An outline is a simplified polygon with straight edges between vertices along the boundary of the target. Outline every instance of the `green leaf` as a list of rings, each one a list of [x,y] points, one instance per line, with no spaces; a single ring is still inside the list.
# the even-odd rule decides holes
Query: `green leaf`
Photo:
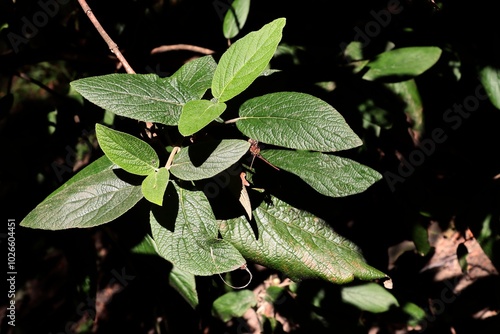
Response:
[[[145,198],[149,201],[153,203],[161,206],[163,202],[164,195],[169,179],[170,172],[164,167],[155,170],[150,174],[143,180],[142,187],[142,192]]]
[[[322,151],[341,151],[362,145],[362,141],[352,130],[341,115],[331,106],[322,100],[308,94],[295,92],[279,92],[268,94],[248,100],[241,106],[236,124],[239,130],[248,137],[264,143],[296,149]]]
[[[426,313],[424,309],[423,309],[419,306],[413,303],[409,302],[406,302],[402,307],[402,311],[410,316],[410,319],[408,319],[408,324],[413,327],[417,326],[420,322],[425,320]]]
[[[190,93],[194,95],[199,99],[201,99],[205,93],[210,87],[217,64],[211,55],[207,55],[188,62],[173,74],[170,78],[176,80],[182,84]]]
[[[194,310],[198,304],[198,296],[196,288],[195,276],[175,266],[174,266],[171,271],[169,275],[169,283],[188,303]]]
[[[73,228],[86,228],[105,224],[117,218],[132,208],[142,197],[140,186],[128,183],[117,176],[118,171],[108,169],[96,174],[78,180],[42,202],[23,219],[20,226],[50,230],[59,230]]]
[[[157,247],[154,241],[150,235],[146,233],[146,235],[139,244],[138,244],[131,249],[131,252],[136,254],[157,255],[158,255]]]
[[[282,31],[286,22],[286,18],[279,18],[263,26],[260,30],[252,32],[248,34],[230,46],[228,50],[221,56],[219,63],[215,71],[211,88],[213,96],[220,102],[224,102],[231,99],[245,90],[264,70],[273,56],[282,37]]]
[[[294,280],[299,280],[309,278],[317,278],[340,284],[352,281],[355,277],[368,280],[386,277],[385,274],[367,264],[356,245],[335,233],[327,223],[312,214],[298,209],[270,195],[270,197],[254,210],[252,225],[244,216],[238,218],[220,221],[220,231],[223,239],[233,244],[241,253],[244,257],[254,262],[280,271]]]
[[[112,162],[104,155],[93,162],[80,171],[75,175],[54,191],[46,198],[48,198],[54,195],[60,191],[66,188],[75,182],[92,175],[97,174],[103,171],[111,169],[115,169],[120,168]]]
[[[245,289],[245,290],[229,292],[223,295],[218,298],[213,302],[212,313],[223,321],[226,322],[230,320],[234,317],[241,317],[248,309],[257,305],[257,299],[253,292]]]
[[[167,191],[166,203],[161,207],[153,207],[150,217],[153,237],[157,245],[160,256],[171,262],[180,269],[195,275],[206,276],[233,270],[243,265],[245,261],[236,248],[226,241],[218,238],[217,223],[209,202],[201,191],[193,191],[182,188],[170,181]]]
[[[112,129],[100,124],[96,124],[96,134],[100,147],[109,159],[127,172],[138,175],[148,175],[156,170],[159,165],[159,159],[157,153],[149,144],[142,140],[129,134]]]
[[[204,100],[194,100],[186,103],[183,108],[179,121],[179,132],[184,136],[189,136],[199,131],[222,114],[226,108],[226,104]]]
[[[243,27],[247,19],[250,7],[250,0],[234,0],[231,5],[228,9],[224,18],[223,25],[223,33],[225,38],[230,39],[236,36],[240,31]]]
[[[424,47],[417,46],[413,47],[407,47],[395,49],[381,53],[374,59],[369,62],[366,66],[368,69],[362,78],[368,80],[404,81],[417,76],[423,73],[433,66],[440,58],[442,51],[439,47]]]
[[[418,138],[424,130],[424,122],[423,105],[419,91],[416,83],[414,79],[410,80],[392,83],[386,83],[386,87],[387,87],[397,95],[398,95],[405,104],[404,112],[411,120],[411,126],[415,136]]]
[[[179,179],[192,181],[209,178],[216,175],[230,167],[240,159],[248,150],[250,145],[247,141],[234,139],[216,140],[197,143],[184,148],[176,155],[170,168],[170,172]]]
[[[154,74],[110,74],[108,75],[85,78],[71,82],[71,86],[87,99],[101,108],[109,110],[118,115],[146,122],[154,122],[169,125],[177,125],[183,105],[190,100],[198,99],[200,91],[192,91],[186,87],[175,78],[160,78]]]
[[[479,70],[479,78],[492,104],[498,109],[500,109],[500,69],[490,66],[485,66]]]
[[[364,311],[375,313],[380,313],[388,311],[391,306],[399,306],[397,299],[383,287],[375,283],[368,283],[349,287],[342,287],[341,294],[342,300],[345,302],[353,305]]]
[[[341,197],[355,194],[363,192],[374,183],[382,179],[382,175],[376,171],[366,166],[347,158],[316,152],[279,150],[261,150],[260,154],[272,164],[298,176],[318,192],[324,195],[334,197]]]

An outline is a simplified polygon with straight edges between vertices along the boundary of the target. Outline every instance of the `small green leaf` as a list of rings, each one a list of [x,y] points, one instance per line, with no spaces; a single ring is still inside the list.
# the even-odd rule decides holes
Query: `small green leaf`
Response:
[[[100,124],[96,124],[96,135],[101,148],[108,158],[123,169],[130,173],[138,175],[148,175],[156,170],[159,165],[159,159],[157,154],[151,146],[142,140],[129,134],[109,128]]]
[[[154,122],[169,125],[177,125],[183,105],[187,102],[199,98],[200,90],[191,91],[175,78],[160,78],[154,74],[111,74],[107,75],[85,78],[71,82],[71,86],[91,102],[118,115],[146,122]]]
[[[218,238],[218,230],[216,220],[210,204],[204,194],[200,191],[192,191],[179,187],[173,182],[168,182],[166,202],[162,207],[154,206],[151,212],[150,219],[152,234],[158,248],[159,255],[171,262],[180,269],[194,275],[206,276],[234,270],[246,262],[237,249],[228,242]]]
[[[239,130],[248,137],[264,143],[285,147],[304,150],[327,151],[339,151],[353,148],[361,145],[362,141],[352,130],[348,125],[345,120],[332,106],[320,99],[308,94],[295,92],[279,92],[268,94],[248,100],[241,106],[236,124]]]
[[[186,103],[183,108],[179,121],[179,132],[184,136],[189,136],[199,131],[222,114],[226,108],[226,103],[216,103],[206,100],[194,100]]]
[[[397,299],[383,287],[375,283],[367,283],[365,284],[342,288],[341,293],[342,300],[357,307],[362,310],[374,313],[380,313],[388,311],[391,306],[399,306]]]
[[[105,224],[117,218],[132,208],[142,197],[141,187],[126,182],[117,176],[117,171],[108,169],[96,174],[78,180],[42,202],[23,219],[20,226],[50,230],[59,230],[73,228],[86,228]]]
[[[424,129],[424,120],[423,105],[419,91],[416,83],[414,79],[404,81],[392,83],[386,83],[386,87],[387,87],[397,95],[398,95],[405,104],[404,109],[405,114],[411,121],[411,127],[413,131],[415,136],[419,137],[423,133]]]
[[[432,248],[429,242],[429,237],[428,232],[426,227],[419,223],[414,223],[412,229],[412,239],[415,246],[418,252],[421,256],[427,255]]]
[[[417,326],[420,322],[425,320],[426,313],[424,309],[423,309],[419,306],[413,303],[409,302],[406,302],[402,307],[402,311],[410,316],[410,319],[408,319],[408,324],[413,327]]]
[[[137,254],[154,255],[158,255],[157,247],[154,241],[150,235],[146,233],[146,235],[139,244],[138,244],[131,249],[131,252]]]
[[[174,266],[171,271],[169,275],[169,283],[188,303],[194,310],[198,304],[198,293],[197,295],[195,276],[175,266]]]
[[[145,198],[149,201],[153,203],[161,206],[163,202],[164,195],[169,179],[170,172],[164,167],[162,167],[148,175],[143,181],[142,186],[142,192]]]
[[[498,109],[500,109],[500,69],[496,67],[490,66],[485,66],[479,70],[479,78],[492,104]]]
[[[286,22],[286,18],[279,18],[263,26],[260,30],[252,32],[248,34],[230,46],[228,50],[221,56],[219,63],[215,71],[212,83],[212,94],[220,102],[224,102],[234,97],[244,91],[264,70],[273,56],[282,37],[282,31]]]
[[[230,167],[240,159],[248,150],[250,145],[247,141],[234,139],[218,140],[196,143],[184,148],[176,155],[170,168],[171,173],[180,179],[191,181],[205,179],[214,176]]]
[[[380,54],[366,65],[368,71],[363,75],[362,79],[369,80],[404,81],[417,76],[423,73],[433,66],[440,58],[442,51],[439,47],[423,47],[417,46],[415,47],[405,47],[384,52]]]
[[[376,182],[382,179],[382,175],[376,171],[368,167],[347,158],[315,152],[278,150],[261,150],[261,155],[272,164],[281,168],[298,176],[318,192],[324,195],[334,197],[341,197],[361,193]]]
[[[366,263],[358,247],[348,240],[335,233],[327,223],[310,213],[298,209],[272,196],[268,196],[254,211],[252,224],[249,224],[245,215],[238,218],[220,221],[220,231],[223,239],[233,244],[241,253],[247,259],[282,272],[293,280],[299,280],[309,278],[317,278],[340,284],[352,281],[355,277],[368,280],[386,277],[386,275]]]
[[[226,39],[230,39],[236,36],[240,31],[243,27],[247,19],[250,7],[250,0],[233,0],[231,5],[228,9],[224,18],[223,25],[223,33]]]
[[[171,79],[175,79],[179,82],[194,95],[199,99],[201,99],[205,93],[210,87],[217,64],[211,55],[207,55],[190,61],[185,64],[170,77]]]
[[[230,320],[234,317],[240,317],[250,308],[256,306],[257,302],[257,299],[253,292],[245,289],[245,290],[229,292],[223,295],[218,298],[213,302],[212,313],[223,321],[226,322]]]

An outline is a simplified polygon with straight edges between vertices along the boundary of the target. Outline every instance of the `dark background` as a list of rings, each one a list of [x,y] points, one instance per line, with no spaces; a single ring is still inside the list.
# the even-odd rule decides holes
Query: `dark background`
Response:
[[[447,135],[447,140],[392,191],[385,179],[361,194],[340,199],[324,198],[282,176],[263,173],[260,181],[280,197],[325,219],[340,233],[360,246],[369,264],[391,275],[394,281],[394,295],[401,301],[410,301],[428,310],[430,300],[437,299],[444,286],[429,271],[419,272],[431,258],[409,251],[389,273],[387,248],[406,240],[413,240],[416,227],[427,228],[432,221],[446,230],[452,222],[458,234],[469,230],[476,236],[480,235],[486,217],[490,217],[489,260],[498,269],[499,209],[499,137],[500,111],[485,99],[456,130],[443,120],[443,114],[456,103],[461,103],[479,87],[478,67],[487,65],[497,67],[499,58],[497,15],[492,3],[484,1],[442,1],[437,4],[423,0],[400,0],[401,11],[369,41],[363,51],[367,59],[385,50],[388,40],[398,46],[437,46],[443,49],[442,57],[434,67],[416,79],[423,104],[421,141],[440,127]],[[79,78],[123,71],[76,1],[63,1],[51,17],[27,38],[13,46],[11,36],[24,36],[27,21],[32,22],[43,9],[37,1],[3,1],[0,6],[0,25],[9,24],[1,31],[0,78],[0,186],[2,221],[12,218],[18,223],[43,199],[81,168],[101,155],[92,133],[95,123],[102,121],[103,111],[87,102],[82,102],[69,93],[69,82]],[[16,228],[16,255],[18,304],[15,333],[112,333],[204,333],[241,332],[237,321],[231,328],[210,316],[210,301],[225,288],[210,278],[199,278],[200,308],[194,311],[168,283],[169,264],[162,260],[134,255],[129,252],[148,228],[134,210],[116,221],[101,227],[64,231],[47,231]],[[363,29],[374,20],[373,14],[386,8],[388,1],[253,1],[247,21],[238,38],[279,17],[287,17],[282,42],[299,48],[295,58],[281,55],[271,63],[282,72],[259,81],[245,93],[252,96],[278,90],[294,90],[314,94],[334,106],[364,141],[364,149],[344,154],[385,174],[388,170],[397,174],[401,156],[406,157],[416,148],[411,136],[411,125],[402,110],[404,105],[379,85],[361,80],[348,71],[340,46],[355,39],[356,27]],[[149,52],[157,46],[181,43],[213,49],[215,59],[227,49],[227,42],[222,33],[221,11],[224,1],[120,1],[89,1],[94,13],[137,73],[154,73],[167,77],[197,54],[189,51],[175,51],[154,55]],[[378,326],[378,333],[405,333],[406,315],[399,310],[378,315],[364,313],[340,302],[338,287],[326,282],[305,282],[297,299],[285,302],[280,311],[286,319],[298,325],[297,333],[365,333]],[[500,298],[498,272],[482,278],[471,277],[473,283],[427,325],[426,333],[499,333],[499,315],[478,319],[472,316],[483,309],[499,310]],[[377,135],[364,128],[358,106],[368,99],[384,109],[391,124]],[[257,273],[251,288],[262,283],[272,271],[264,270]],[[316,82],[335,81],[336,89],[330,92],[319,89]],[[311,301],[321,288],[327,294],[320,306],[313,306]],[[129,121],[117,117],[115,126],[134,130]],[[47,115],[57,109],[56,124],[50,124]],[[101,313],[94,325],[90,320],[97,310]],[[0,329],[3,334],[9,329],[4,318]],[[459,79],[454,75],[453,64],[458,64]],[[2,233],[1,246],[5,249],[6,235]]]

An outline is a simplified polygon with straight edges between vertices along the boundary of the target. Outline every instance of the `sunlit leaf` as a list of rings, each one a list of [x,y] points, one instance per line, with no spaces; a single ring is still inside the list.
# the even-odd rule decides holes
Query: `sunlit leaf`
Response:
[[[159,159],[157,154],[153,148],[146,142],[132,135],[112,129],[100,124],[96,124],[96,133],[99,144],[102,150],[111,161],[130,173],[138,175],[148,175],[156,170],[159,165]]]
[[[322,151],[334,151],[345,150],[362,145],[361,139],[353,132],[344,119],[332,106],[320,99],[308,94],[295,92],[279,92],[268,94],[248,100],[240,108],[239,117],[236,121],[237,128],[247,136],[260,142],[296,149]]]
[[[223,33],[226,39],[230,39],[236,36],[240,31],[243,27],[246,21],[249,12],[250,6],[250,0],[235,0],[231,2],[231,5],[228,9],[224,18],[223,25]]]
[[[498,109],[500,109],[500,68],[495,67],[491,66],[485,66],[479,70],[479,78],[492,104]]]
[[[344,283],[352,281],[355,277],[361,279],[368,280],[385,277],[385,274],[367,264],[357,246],[348,240],[335,233],[328,224],[319,218],[307,212],[297,209],[271,195],[257,207],[253,213],[254,221],[250,224],[245,216],[233,219],[220,221],[220,229],[223,239],[233,244],[246,259],[280,271],[294,280],[309,278],[317,278],[336,283]]]
[[[231,99],[245,90],[265,69],[272,57],[282,36],[282,30],[286,22],[285,18],[279,18],[263,26],[260,30],[252,32],[248,34],[234,43],[229,48],[221,57],[215,71],[211,88],[213,96],[220,102],[224,102]]]
[[[376,182],[382,179],[382,175],[373,169],[350,159],[329,154],[325,154],[317,152],[279,150],[261,150],[260,152],[263,157],[275,166],[292,173],[298,176],[318,192],[324,195],[334,197],[341,197],[361,193]]]
[[[367,283],[365,284],[347,287],[342,287],[341,294],[342,300],[345,302],[353,305],[364,311],[368,311],[374,313],[380,313],[388,311],[391,306],[400,306],[397,300],[391,293],[381,286],[375,283]]]
[[[163,202],[163,198],[169,179],[170,172],[164,167],[161,167],[150,174],[143,180],[142,185],[142,192],[145,198],[149,201],[153,203],[161,206]]]
[[[161,78],[154,74],[116,74],[107,75],[84,78],[71,82],[72,86],[89,101],[104,109],[109,110],[118,115],[146,122],[154,122],[169,125],[177,125],[183,105],[190,100],[198,99],[201,91],[200,89],[192,90],[185,86],[175,78]]]
[[[158,248],[159,255],[171,262],[180,269],[194,275],[205,276],[231,271],[243,265],[245,261],[237,249],[228,242],[218,238],[218,230],[216,221],[209,202],[202,192],[184,189],[170,182],[167,191],[166,201],[162,207],[154,206],[151,212],[150,220],[153,237]]]
[[[257,303],[257,299],[253,292],[249,290],[243,290],[239,291],[235,291],[229,292],[223,295],[218,298],[213,302],[212,313],[223,321],[226,322],[230,320],[234,317],[240,317],[251,307],[255,306]]]
[[[176,80],[180,83],[200,100],[210,87],[217,64],[211,55],[207,55],[190,61],[185,64],[173,74],[170,78]]]
[[[103,171],[81,179],[73,183],[42,202],[23,219],[20,226],[51,230],[59,230],[73,228],[86,228],[105,224],[117,218],[129,210],[142,198],[141,187],[127,182],[118,177],[115,170],[107,169]]]
[[[222,114],[226,108],[226,104],[204,100],[194,100],[186,103],[183,108],[179,121],[179,132],[184,136],[189,136],[199,131]]]
[[[183,180],[199,180],[209,178],[227,169],[240,159],[248,150],[250,145],[247,141],[234,139],[207,141],[193,144],[183,149],[176,155],[170,168],[171,173],[175,176]]]
[[[365,66],[368,70],[364,74],[362,78],[366,80],[404,81],[417,76],[423,73],[433,66],[440,58],[442,51],[439,47],[429,46],[430,47],[420,46],[406,47],[395,49],[381,53],[374,59],[369,61]]]
[[[198,294],[196,288],[196,283],[194,275],[179,268],[174,266],[171,271],[169,275],[169,283],[188,303],[194,310],[197,306],[199,301],[198,298]]]

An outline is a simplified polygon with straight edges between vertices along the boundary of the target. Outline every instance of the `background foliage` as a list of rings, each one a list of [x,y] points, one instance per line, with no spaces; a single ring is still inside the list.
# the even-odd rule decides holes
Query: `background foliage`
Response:
[[[97,332],[122,331],[138,333],[247,332],[255,317],[245,312],[250,308],[267,316],[266,331],[367,333],[371,328],[381,333],[411,332],[443,333],[498,332],[500,299],[498,272],[499,205],[498,119],[498,54],[494,12],[488,2],[403,0],[399,1],[313,2],[252,2],[240,35],[256,30],[277,17],[287,17],[280,51],[272,61],[273,68],[282,70],[249,87],[234,103],[262,94],[281,91],[297,91],[313,94],[335,107],[364,142],[361,148],[341,154],[367,165],[384,174],[384,179],[362,194],[335,199],[321,195],[283,173],[260,173],[258,181],[276,196],[327,221],[340,234],[359,246],[369,264],[391,276],[394,286],[389,297],[378,301],[369,297],[377,294],[378,284],[360,291],[358,281],[345,286],[314,280],[291,284],[278,272],[248,263],[254,277],[248,289],[255,291],[255,301],[246,291],[212,302],[231,289],[218,277],[197,277],[198,300],[184,300],[167,280],[190,280],[179,273],[170,274],[168,262],[147,254],[152,248],[139,243],[148,227],[136,223],[142,219],[134,209],[111,224],[89,229],[46,231],[17,228],[18,298],[17,333]],[[72,90],[68,82],[81,78],[123,72],[76,1],[61,1],[52,16],[38,3],[30,1],[6,1],[1,4],[0,108],[2,220],[15,217],[19,223],[37,204],[87,164],[101,156],[93,129],[97,121],[135,132],[137,123],[107,114]],[[227,6],[224,1],[125,1],[89,2],[95,14],[137,72],[169,76],[199,53],[188,51],[151,52],[156,46],[182,43],[209,48],[220,56],[227,48],[230,31],[223,31],[222,13]],[[436,64],[410,81],[405,78],[377,78],[377,72],[364,70],[385,64],[378,55],[394,46],[398,48],[421,46],[437,47],[442,51]],[[25,40],[13,42],[11,33],[22,34],[24,26],[43,10],[51,17]],[[235,285],[244,285],[249,277],[244,270],[223,277]],[[390,3],[395,13],[385,17],[380,14]],[[226,313],[235,300],[244,309]],[[354,48],[348,43],[357,39],[364,48]],[[257,167],[263,170],[270,167],[256,161]],[[2,320],[2,333],[9,327]]]

